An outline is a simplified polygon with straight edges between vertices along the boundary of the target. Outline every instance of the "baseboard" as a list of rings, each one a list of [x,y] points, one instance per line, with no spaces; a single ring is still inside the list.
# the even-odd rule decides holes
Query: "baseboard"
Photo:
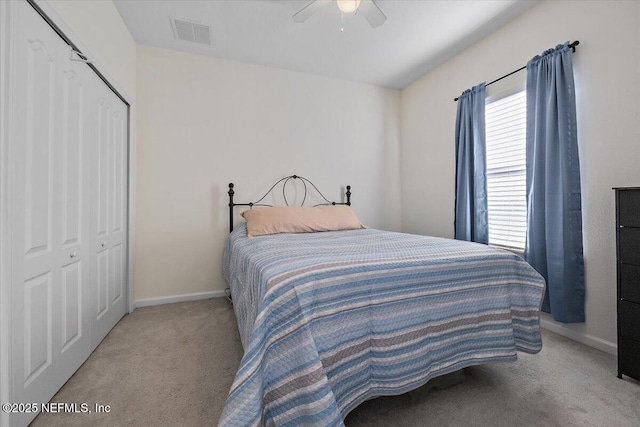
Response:
[[[227,296],[223,290],[213,291],[198,293],[186,294],[163,297],[160,297],[145,299],[134,301],[135,308],[137,308],[182,302],[183,302],[200,300]]]
[[[617,346],[616,344],[590,335],[577,332],[560,324],[544,318],[540,318],[540,324],[541,328],[552,332],[578,342],[613,355],[617,355]]]

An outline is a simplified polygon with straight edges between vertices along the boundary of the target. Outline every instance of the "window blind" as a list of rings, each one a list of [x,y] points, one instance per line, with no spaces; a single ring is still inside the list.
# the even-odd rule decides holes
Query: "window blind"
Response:
[[[523,91],[490,103],[486,107],[485,115],[486,125],[486,148],[489,236],[489,244],[498,245],[523,250],[525,245],[526,231],[526,92]]]

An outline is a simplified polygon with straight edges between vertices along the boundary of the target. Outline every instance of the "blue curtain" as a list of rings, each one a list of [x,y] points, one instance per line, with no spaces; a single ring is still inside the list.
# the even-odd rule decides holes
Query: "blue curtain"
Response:
[[[527,214],[527,239],[524,258],[547,280],[547,289],[541,310],[551,313],[555,320],[562,322],[584,322],[584,274],[580,174],[577,139],[575,92],[571,53],[568,42],[547,51],[542,55],[534,57],[527,65],[527,125],[526,132]]]
[[[455,239],[488,243],[488,221],[486,171],[485,102],[485,82],[465,91],[458,98],[455,136],[456,148],[456,187],[455,210]]]

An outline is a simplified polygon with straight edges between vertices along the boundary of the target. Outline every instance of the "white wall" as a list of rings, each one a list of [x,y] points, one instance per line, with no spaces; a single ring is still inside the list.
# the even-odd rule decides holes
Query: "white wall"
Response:
[[[578,132],[581,161],[584,248],[586,272],[586,323],[562,326],[545,318],[545,323],[558,331],[606,350],[613,351],[616,339],[616,286],[614,186],[640,185],[640,51],[636,45],[640,38],[640,1],[548,1],[540,4],[403,90],[401,96],[402,173],[402,231],[448,237],[453,237],[455,160],[454,153],[454,132],[456,105],[452,100],[463,90],[483,81],[489,81],[520,67],[536,54],[567,40],[581,40],[574,58],[578,111]],[[509,81],[490,87],[490,95],[521,84],[526,76],[522,72]]]
[[[111,0],[49,0],[45,2],[57,13],[71,30],[93,54],[95,60],[104,66],[109,77],[113,79],[119,90],[123,90],[129,100],[134,99],[136,92],[136,44],[114,4]]]
[[[399,142],[399,92],[366,85],[155,48],[138,46],[137,116],[138,134],[137,188],[134,261],[135,267],[135,300],[222,290],[227,286],[221,275],[222,252],[228,232],[228,182],[236,183],[236,202],[255,200],[278,178],[295,173],[310,178],[330,199],[339,199],[344,185],[352,184],[354,210],[366,225],[395,230],[400,228]]]

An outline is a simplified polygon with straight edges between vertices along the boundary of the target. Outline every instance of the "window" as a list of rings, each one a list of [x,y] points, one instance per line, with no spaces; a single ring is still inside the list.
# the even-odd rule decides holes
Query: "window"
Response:
[[[489,236],[489,244],[508,247],[519,250],[524,250],[526,234],[526,92],[523,91],[487,104],[486,109],[486,153]]]

